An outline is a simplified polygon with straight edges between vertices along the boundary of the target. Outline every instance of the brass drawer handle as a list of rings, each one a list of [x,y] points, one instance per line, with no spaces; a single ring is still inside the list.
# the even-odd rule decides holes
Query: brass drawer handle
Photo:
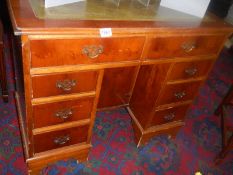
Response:
[[[197,68],[187,68],[186,70],[185,68],[185,73],[190,76],[193,76],[198,72]]]
[[[67,119],[73,115],[73,111],[70,109],[64,109],[66,110],[59,111],[55,113],[55,116],[61,119]]]
[[[70,139],[70,136],[66,135],[68,136],[64,136],[58,137],[54,139],[54,143],[57,145],[63,145],[67,143],[69,140],[70,142],[71,137]]]
[[[174,113],[170,113],[170,114],[164,116],[164,118],[166,121],[170,121],[174,119],[175,118],[175,114]]]
[[[195,42],[186,42],[188,43],[183,43],[181,46],[182,49],[187,53],[188,53],[195,49],[196,47],[196,46]]]
[[[178,92],[174,93],[174,95],[176,98],[177,99],[181,99],[186,96],[186,94],[183,90],[182,92]]]
[[[82,53],[86,55],[87,57],[92,58],[90,59],[96,58],[101,54],[103,53],[103,46],[101,45],[90,45],[88,46],[84,46],[82,50]]]
[[[66,79],[68,80],[60,80],[56,82],[56,87],[65,91],[71,91],[74,86],[76,86],[77,83],[76,80],[70,80]]]

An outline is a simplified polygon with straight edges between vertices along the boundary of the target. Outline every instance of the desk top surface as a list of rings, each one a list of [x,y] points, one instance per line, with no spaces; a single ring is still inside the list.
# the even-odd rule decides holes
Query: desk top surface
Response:
[[[215,30],[219,32],[223,31],[233,31],[233,27],[211,14],[209,14],[202,19],[189,15],[159,6],[158,0],[153,1],[148,7],[146,7],[137,1],[126,0],[122,1],[112,0],[88,0],[61,6],[44,9],[44,0],[8,0],[8,7],[15,34],[21,35],[24,34],[52,34],[56,33],[63,34],[73,34],[87,32],[96,33],[98,28],[113,28],[118,33],[127,31],[131,31],[133,33],[137,32],[140,27],[141,32],[148,32],[153,30],[155,32],[168,32],[172,29],[177,30],[183,29],[188,30],[198,29]],[[118,4],[115,2],[121,2]]]
[[[142,0],[82,0],[78,2],[47,8],[45,6],[44,0],[29,0],[31,6],[34,13],[37,18],[44,20],[44,19],[63,20],[108,20],[117,21],[115,20],[122,21],[186,21],[190,20],[194,21],[199,19],[198,18],[190,15],[186,14],[160,6],[160,0],[154,0],[149,2],[151,3],[147,6],[143,4]],[[210,20],[208,21],[214,20],[207,16],[202,20]]]

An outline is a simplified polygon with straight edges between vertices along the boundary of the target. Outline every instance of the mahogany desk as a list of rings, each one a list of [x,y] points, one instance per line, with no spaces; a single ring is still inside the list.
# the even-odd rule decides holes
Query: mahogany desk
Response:
[[[38,170],[50,163],[58,160],[73,157],[81,161],[86,161],[91,145],[92,130],[97,109],[109,109],[113,107],[126,106],[132,118],[132,124],[135,134],[135,141],[138,146],[145,143],[151,138],[159,134],[167,134],[173,136],[184,124],[185,113],[194,99],[220,52],[226,39],[233,31],[232,27],[212,15],[207,15],[203,20],[161,7],[155,8],[154,4],[146,8],[135,1],[126,0],[117,7],[106,1],[102,4],[92,0],[85,1],[80,5],[74,4],[45,10],[40,0],[8,0],[8,5],[15,36],[15,49],[16,95],[17,106],[27,165],[31,174],[36,174]],[[111,28],[112,36],[102,37],[99,31],[103,28]]]

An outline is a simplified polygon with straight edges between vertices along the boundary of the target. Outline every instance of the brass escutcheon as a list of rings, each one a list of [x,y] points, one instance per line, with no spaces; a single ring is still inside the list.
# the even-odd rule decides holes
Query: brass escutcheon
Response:
[[[76,86],[77,83],[76,80],[70,80],[66,79],[68,80],[58,80],[56,83],[56,87],[65,91],[71,91],[74,86]]]
[[[190,76],[193,76],[198,72],[197,68],[187,68],[186,70],[185,68],[185,73]]]
[[[68,136],[64,136],[58,137],[54,139],[54,143],[57,145],[63,145],[67,143],[69,140],[70,142],[71,137],[70,139],[70,136],[66,135]]]
[[[186,42],[182,44],[181,47],[186,53],[188,53],[195,49],[196,47],[196,43],[194,42]]]
[[[164,116],[164,118],[166,121],[170,121],[174,119],[175,117],[175,113],[171,113],[169,114]]]
[[[82,50],[82,53],[89,57],[89,58],[94,59],[92,58],[97,58],[99,55],[103,53],[103,46],[101,45],[90,45],[88,46],[84,46]]]
[[[66,110],[62,110],[55,113],[55,116],[61,119],[67,119],[73,115],[73,113],[72,109],[64,109]]]
[[[181,99],[186,96],[186,94],[183,90],[182,92],[178,92],[174,93],[174,95],[176,98],[177,99]]]

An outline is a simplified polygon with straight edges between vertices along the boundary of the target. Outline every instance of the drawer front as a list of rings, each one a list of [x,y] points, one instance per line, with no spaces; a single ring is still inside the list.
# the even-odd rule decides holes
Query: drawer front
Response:
[[[167,104],[184,101],[188,100],[192,100],[195,96],[198,90],[201,83],[202,82],[196,82],[192,83],[187,83],[173,84],[169,84],[164,87],[161,94],[162,94],[159,98],[157,102],[157,106]]]
[[[59,148],[64,146],[68,146],[74,144],[82,143],[87,141],[88,130],[89,126],[87,125],[83,126],[82,126],[75,128],[71,128],[69,129],[52,132],[36,135],[34,135],[34,152],[37,153],[53,149]]]
[[[92,108],[93,104],[93,98],[85,98],[87,99],[72,100],[61,102],[51,103],[33,106],[33,112],[34,128],[44,127],[47,126],[69,122],[90,118]]]
[[[185,62],[181,62],[175,63],[169,75],[167,80],[169,81],[187,79],[192,78],[196,78],[206,76],[208,72],[214,61],[215,60],[198,60],[200,61]]]
[[[171,122],[180,120],[184,120],[185,115],[187,110],[189,106],[190,105],[185,105],[183,106],[173,107],[168,109],[156,111],[153,117],[152,122],[150,122],[150,127],[157,125],[163,124]]]
[[[165,37],[160,37],[151,39],[149,43],[149,47],[147,52],[146,59],[170,58],[174,57],[193,56],[200,55],[204,55],[217,54],[224,41],[225,36],[221,35],[216,35],[218,36],[195,36],[189,37],[185,36]]]
[[[43,97],[61,95],[69,94],[74,93],[86,92],[91,91],[95,91],[97,82],[98,72],[94,71],[90,71],[86,72],[71,73],[61,74],[57,74],[43,75],[33,76],[32,78],[33,98]]]
[[[61,65],[84,64],[89,64],[106,62],[127,61],[136,60],[140,59],[141,54],[144,43],[144,37],[126,37],[122,38],[98,38],[76,39],[65,39],[43,40],[30,40],[31,54],[31,66],[35,68],[36,67],[59,66]]]

